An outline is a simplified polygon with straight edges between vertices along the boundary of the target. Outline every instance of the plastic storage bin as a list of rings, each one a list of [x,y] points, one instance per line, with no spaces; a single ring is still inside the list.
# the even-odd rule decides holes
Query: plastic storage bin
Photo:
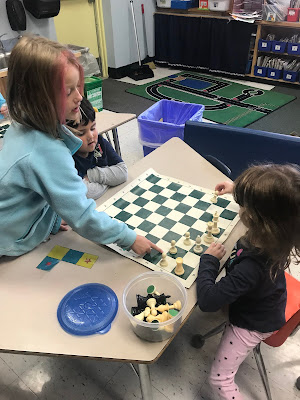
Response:
[[[258,76],[265,77],[267,73],[267,68],[265,67],[261,67],[256,65],[254,68],[254,75]]]
[[[101,78],[96,77],[92,76],[93,77],[86,77],[84,80],[84,94],[87,99],[91,102],[92,106],[97,108],[99,112],[103,109],[102,90],[102,82]]]
[[[291,71],[285,70],[283,72],[283,80],[287,81],[294,82],[296,81],[298,76],[298,72]]]
[[[123,306],[125,313],[129,319],[135,334],[141,338],[153,342],[157,342],[165,340],[169,338],[175,334],[179,328],[186,307],[187,299],[186,289],[184,287],[176,276],[162,272],[147,272],[136,277],[128,283],[123,293]],[[181,300],[182,308],[176,316],[165,322],[157,324],[141,321],[132,316],[131,311],[131,307],[135,307],[137,304],[136,295],[139,294],[143,296],[147,296],[147,289],[150,285],[154,285],[157,291],[166,295],[172,296],[166,300],[170,303],[173,303],[178,300]]]
[[[229,10],[230,4],[230,0],[209,0],[208,5],[209,3],[209,9],[213,11],[225,11]]]
[[[258,46],[258,50],[263,51],[267,51],[267,52],[271,51],[272,45],[272,41],[267,40],[259,39]]]
[[[272,68],[268,68],[267,75],[269,78],[276,79],[280,79],[282,76],[282,70]]]
[[[172,0],[171,3],[171,8],[178,9],[188,9],[193,7],[194,5],[194,0]]]
[[[293,55],[300,55],[300,44],[298,43],[293,43],[289,42],[287,48],[287,53]]]
[[[284,53],[287,45],[287,42],[277,41],[273,41],[272,46],[272,51],[278,53]]]
[[[154,104],[138,116],[139,136],[141,144],[143,145],[144,155],[145,156],[158,147],[173,137],[180,137],[183,141],[184,135],[184,128],[186,120],[198,121],[202,121],[204,106],[199,104],[195,104],[163,99]]]
[[[157,0],[156,3],[157,3],[157,7],[167,8],[171,8],[171,0]]]

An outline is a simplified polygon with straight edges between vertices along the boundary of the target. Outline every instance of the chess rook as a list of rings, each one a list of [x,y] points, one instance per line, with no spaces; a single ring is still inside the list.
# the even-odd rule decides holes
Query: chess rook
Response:
[[[174,271],[176,275],[180,276],[184,274],[185,271],[183,267],[183,259],[181,257],[177,257],[179,258],[176,258],[176,263],[177,263],[176,267]]]

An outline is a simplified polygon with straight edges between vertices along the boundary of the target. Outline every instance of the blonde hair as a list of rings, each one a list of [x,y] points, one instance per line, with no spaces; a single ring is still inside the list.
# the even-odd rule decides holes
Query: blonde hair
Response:
[[[240,214],[241,220],[245,225],[247,229],[245,237],[253,247],[259,248],[260,252],[268,257],[268,266],[271,278],[274,279],[279,271],[288,267],[291,261],[291,256],[295,255],[296,263],[299,263],[300,250],[300,168],[296,165],[290,165],[266,164],[251,167],[245,171],[235,180],[233,193],[236,201],[242,208]]]
[[[73,53],[64,46],[54,41],[38,36],[24,36],[14,47],[9,58],[8,69],[7,102],[11,118],[15,121],[28,127],[50,134],[55,138],[59,138],[59,124],[65,124],[66,91],[64,81],[66,69],[70,63],[78,69],[80,76],[80,90],[83,91],[83,70]]]

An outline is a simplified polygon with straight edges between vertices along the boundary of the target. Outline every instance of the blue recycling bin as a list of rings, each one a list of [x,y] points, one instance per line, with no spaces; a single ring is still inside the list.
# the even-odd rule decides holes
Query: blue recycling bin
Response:
[[[186,121],[190,120],[201,122],[205,105],[195,104],[163,99],[154,104],[138,116],[139,137],[140,141],[143,146],[144,156],[145,156],[173,137],[178,137],[184,140],[184,129]]]

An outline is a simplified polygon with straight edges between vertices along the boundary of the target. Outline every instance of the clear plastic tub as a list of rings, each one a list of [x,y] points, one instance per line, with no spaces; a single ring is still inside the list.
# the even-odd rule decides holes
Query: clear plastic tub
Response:
[[[123,307],[125,312],[129,319],[135,334],[141,338],[149,341],[156,342],[166,340],[175,334],[179,328],[182,320],[182,316],[185,310],[187,301],[187,296],[185,287],[181,283],[176,276],[162,272],[147,272],[136,277],[128,283],[123,294]],[[181,301],[182,307],[178,314],[171,319],[165,322],[157,324],[141,321],[131,315],[131,307],[137,306],[136,294],[139,294],[143,296],[147,296],[147,289],[149,285],[154,285],[160,294],[170,295],[171,297],[166,300],[170,303],[174,303],[177,299]]]

